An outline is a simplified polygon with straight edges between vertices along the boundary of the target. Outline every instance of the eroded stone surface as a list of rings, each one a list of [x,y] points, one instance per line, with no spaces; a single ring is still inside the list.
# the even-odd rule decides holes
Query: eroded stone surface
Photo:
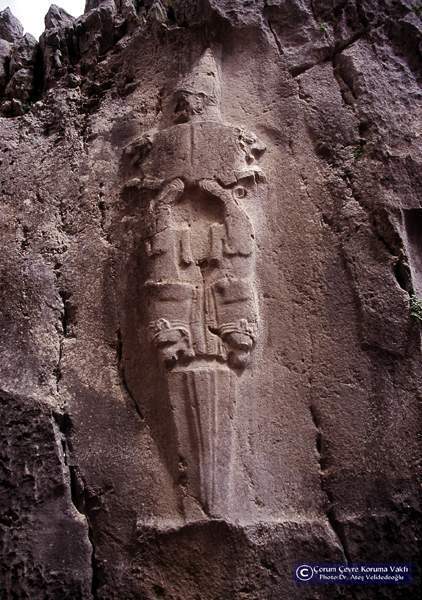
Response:
[[[0,11],[0,39],[4,40],[8,42],[12,43],[20,39],[23,35],[23,28],[18,19],[11,12],[10,7]]]
[[[0,349],[2,417],[1,586],[8,598],[188,599],[340,598],[419,598],[420,588],[354,588],[352,592],[331,588],[303,590],[292,585],[291,570],[298,562],[320,560],[417,561],[420,517],[415,467],[419,464],[420,328],[409,312],[409,295],[421,293],[420,113],[419,60],[420,10],[410,2],[241,1],[105,2],[87,2],[85,14],[72,21],[53,8],[39,43],[25,36],[9,14],[1,13],[0,42],[2,288]],[[246,281],[240,302],[214,304],[229,307],[221,322],[209,310],[185,311],[182,296],[161,295],[161,287],[182,284],[206,293],[220,280],[223,297],[237,277]],[[194,424],[212,423],[201,443]],[[233,340],[243,364],[229,359]],[[192,409],[197,419],[188,419],[183,409]]]

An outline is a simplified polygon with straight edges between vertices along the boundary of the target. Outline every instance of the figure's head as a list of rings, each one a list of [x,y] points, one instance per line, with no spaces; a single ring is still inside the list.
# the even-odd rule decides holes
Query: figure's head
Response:
[[[179,82],[174,90],[164,101],[163,114],[165,125],[182,123],[197,120],[221,120],[220,108],[221,94],[220,78],[217,63],[211,50],[207,49],[202,55],[197,63],[187,75]]]
[[[193,121],[196,119],[203,120],[216,120],[220,118],[219,106],[214,97],[210,96],[203,92],[196,92],[180,89],[175,92],[172,97],[173,121],[175,124]]]

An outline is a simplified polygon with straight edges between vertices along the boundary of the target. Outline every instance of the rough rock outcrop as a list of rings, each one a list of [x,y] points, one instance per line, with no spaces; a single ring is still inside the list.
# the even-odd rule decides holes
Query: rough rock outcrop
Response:
[[[422,235],[420,109],[420,6],[409,0],[256,0],[103,1],[87,1],[84,15],[74,19],[53,5],[46,16],[46,29],[38,42],[24,31],[8,9],[0,13],[0,176],[1,213],[0,394],[0,512],[0,587],[5,599],[200,599],[417,599],[421,591],[417,562],[420,550],[421,516],[417,477],[420,464],[421,330],[415,307],[422,296]],[[414,562],[416,579],[411,586],[296,586],[291,575],[296,564],[321,561]]]
[[[23,29],[19,21],[14,17],[9,8],[7,8],[0,12],[0,93],[3,94],[7,82],[9,78],[9,66],[13,44],[19,41],[23,35]]]
[[[75,19],[64,10],[56,5],[52,4],[49,9],[45,17],[45,30],[56,28],[61,29],[73,23]]]

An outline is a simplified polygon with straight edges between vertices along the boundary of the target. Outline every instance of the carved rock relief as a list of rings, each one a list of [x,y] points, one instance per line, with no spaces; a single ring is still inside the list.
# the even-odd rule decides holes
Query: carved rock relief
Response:
[[[220,82],[217,64],[211,51],[207,49],[198,63],[167,101],[163,116],[163,128],[134,141],[126,150],[123,157],[131,177],[125,184],[138,194],[143,213],[140,251],[145,269],[143,284],[145,303],[143,328],[158,359],[157,375],[166,379],[172,414],[162,418],[173,418],[177,433],[180,464],[186,483],[184,510],[186,519],[192,519],[195,510],[210,517],[227,517],[229,509],[234,416],[237,392],[237,380],[251,362],[259,331],[259,319],[255,285],[255,230],[245,207],[256,197],[257,187],[265,180],[257,162],[265,149],[255,136],[222,121],[220,114]]]

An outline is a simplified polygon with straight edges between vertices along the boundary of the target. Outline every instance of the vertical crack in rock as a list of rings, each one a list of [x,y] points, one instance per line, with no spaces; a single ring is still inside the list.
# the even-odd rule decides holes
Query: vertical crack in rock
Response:
[[[62,303],[61,319],[61,323],[63,335],[64,338],[68,337],[69,333],[69,307],[68,302],[70,295],[69,293],[63,290],[59,290],[59,295],[61,299]]]
[[[123,358],[123,342],[121,330],[119,327],[116,332],[117,336],[116,350],[117,358],[117,367],[122,388],[133,404],[136,412],[141,420],[144,421],[144,415],[140,410],[135,398],[128,384],[126,377]]]
[[[85,483],[79,471],[78,467],[74,466],[69,466],[70,484],[72,502],[79,513],[85,517],[88,528],[88,537],[91,547],[91,572],[92,576],[91,583],[91,593],[94,600],[98,599],[98,588],[100,587],[102,580],[98,563],[97,558],[95,539],[92,522],[87,506],[89,500],[86,489]]]
[[[71,294],[59,286],[58,280],[61,275],[59,268],[55,269],[56,283],[58,287],[58,295],[61,301],[61,304],[59,318],[59,323],[57,327],[59,337],[58,360],[54,372],[56,380],[56,389],[59,393],[59,387],[62,376],[62,364],[64,352],[64,347],[65,339],[72,337],[71,332],[71,315],[70,313],[71,309],[69,301]]]
[[[91,548],[91,593],[94,600],[98,598],[97,590],[101,579],[99,576],[93,530],[91,520],[87,509],[88,499],[85,485],[78,468],[70,463],[71,449],[71,444],[70,435],[72,428],[72,421],[67,413],[62,413],[54,412],[51,421],[59,452],[58,453],[69,490],[69,494],[71,501],[77,512],[83,516],[85,520],[87,528],[87,535]]]
[[[70,323],[69,306],[68,302],[71,294],[64,289],[61,282],[62,274],[61,270],[62,264],[60,254],[55,259],[53,270],[57,292],[61,302],[60,311],[56,328],[59,336],[58,358],[54,373],[56,380],[56,391],[59,392],[59,385],[62,378],[62,366],[64,347],[64,339],[69,336]],[[58,221],[57,230],[63,232],[67,241],[67,236],[66,225],[64,217],[64,201],[61,196],[59,199],[57,217]],[[67,245],[64,241],[62,251],[67,251]]]
[[[99,213],[99,217],[100,235],[107,245],[112,245],[107,225],[107,219],[109,208],[105,199],[104,183],[100,181],[97,203]]]
[[[280,41],[274,29],[270,20],[269,18],[267,21],[268,27],[270,31],[275,43],[279,53],[281,57],[284,53],[281,42]]]
[[[311,402],[310,411],[312,421],[316,431],[316,448],[318,459],[321,488],[327,499],[328,505],[326,512],[327,519],[341,549],[344,559],[347,563],[351,561],[346,537],[342,523],[339,520],[336,513],[334,497],[326,481],[326,460],[323,453],[323,447],[324,441],[320,421],[316,407]]]
[[[332,59],[333,73],[334,77],[338,84],[340,90],[341,96],[345,105],[349,106],[356,112],[354,107],[356,99],[354,91],[351,85],[347,82],[347,78],[343,78],[341,66],[338,59],[339,54],[335,54]]]
[[[63,339],[61,338],[59,342],[59,351],[57,364],[55,369],[56,383],[56,391],[59,392],[59,387],[60,381],[62,377],[62,367],[61,369],[63,354]]]
[[[32,104],[37,101],[42,97],[44,86],[45,77],[44,66],[44,57],[42,49],[40,44],[38,42],[35,52],[34,57],[33,76],[33,80],[32,93],[29,102]]]
[[[64,344],[64,340],[67,336],[68,332],[68,313],[66,305],[68,294],[59,288],[58,293],[61,303],[59,318],[59,322],[57,329],[59,335],[58,346],[58,357],[56,365],[54,369],[54,373],[56,381],[56,391],[59,392],[59,387],[62,376],[62,365]],[[58,286],[58,279],[60,276],[60,272],[55,268],[56,283]]]

